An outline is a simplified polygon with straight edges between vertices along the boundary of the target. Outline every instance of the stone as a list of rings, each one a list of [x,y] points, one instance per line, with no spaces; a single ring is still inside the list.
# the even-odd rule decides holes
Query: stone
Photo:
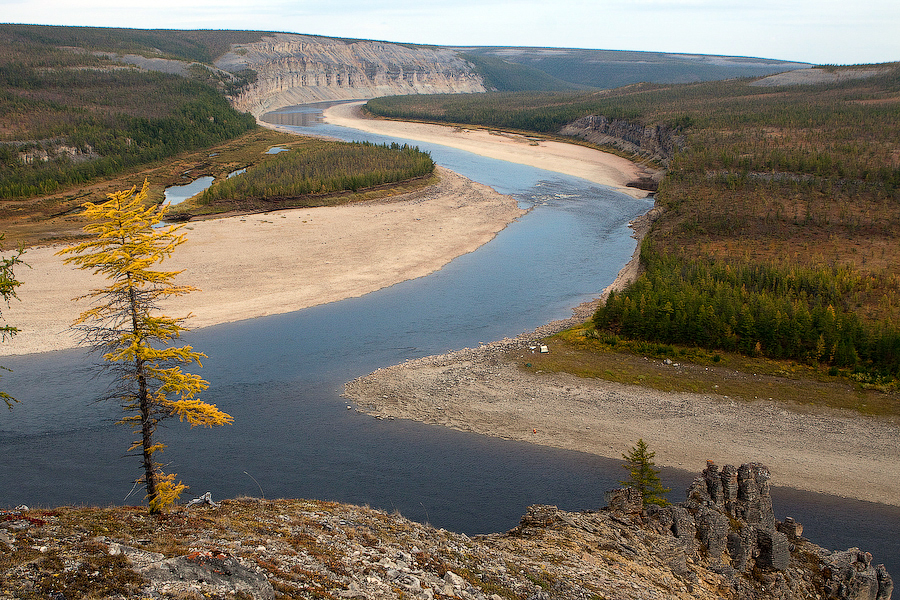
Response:
[[[724,498],[722,479],[718,471],[718,466],[708,461],[707,467],[703,472],[703,477],[706,483],[707,492],[711,501],[717,505],[722,505]]]
[[[628,515],[635,515],[640,514],[643,510],[643,498],[639,490],[633,487],[620,488],[606,493],[607,504],[610,511],[617,514]]]
[[[782,571],[788,568],[790,560],[790,546],[786,534],[776,531],[763,529],[757,531],[757,543],[759,550],[759,555],[757,559],[757,564],[761,567]]]
[[[143,575],[157,585],[168,584],[168,589],[185,593],[197,591],[214,594],[245,594],[256,600],[274,600],[275,594],[274,589],[265,576],[244,566],[235,557],[216,551],[194,552],[188,555],[167,559],[142,571]]]
[[[732,502],[738,498],[738,478],[737,469],[731,465],[725,465],[722,470],[721,475],[723,498],[726,503]]]
[[[468,586],[468,582],[463,578],[457,574],[453,572],[448,570],[444,575],[443,580],[455,588],[463,589]]]
[[[730,520],[721,512],[712,508],[703,507],[695,517],[695,521],[697,529],[697,535],[700,541],[701,548],[705,550],[710,561],[717,562],[721,561],[726,548],[727,535],[730,528]]]
[[[791,517],[786,517],[784,522],[780,522],[776,521],[776,529],[786,535],[791,542],[795,542],[802,538],[803,526]]]
[[[825,579],[825,597],[831,600],[889,600],[892,594],[893,582],[883,565],[873,566],[871,554],[862,552],[857,548],[852,548],[845,551],[833,553],[823,560],[824,565],[822,572]]]
[[[558,518],[558,510],[556,506],[548,505],[532,505],[527,508],[526,514],[520,520],[519,528],[536,527],[547,527],[553,524]]]

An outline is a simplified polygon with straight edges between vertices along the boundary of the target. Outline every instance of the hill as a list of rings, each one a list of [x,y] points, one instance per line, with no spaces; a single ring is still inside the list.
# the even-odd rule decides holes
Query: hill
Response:
[[[196,152],[236,138],[254,128],[254,118],[283,106],[320,101],[410,94],[480,92],[488,90],[551,90],[605,87],[619,81],[608,76],[614,69],[629,71],[636,77],[665,81],[754,74],[803,66],[796,63],[716,57],[691,57],[603,51],[508,48],[448,48],[259,31],[157,30],[0,24],[0,228],[11,233],[12,243],[69,236],[79,225],[60,222],[87,200],[101,199],[111,186],[98,184],[144,170],[187,152]],[[151,182],[152,196],[160,199],[162,186],[180,182],[173,172]],[[196,176],[208,174],[202,161],[195,161],[185,168]]]
[[[323,501],[242,498],[215,503],[207,496],[194,507],[181,507],[157,518],[136,507],[96,508],[20,509],[4,513],[0,528],[0,599],[39,597],[92,598],[308,598],[415,599],[458,598],[467,600],[616,598],[621,599],[703,599],[828,598],[836,600],[890,599],[893,587],[892,577],[863,550],[830,552],[802,537],[803,527],[791,519],[774,520],[766,468],[755,463],[739,467],[710,465],[691,485],[685,502],[665,507],[644,507],[633,488],[611,492],[609,508],[572,514],[552,506],[531,506],[519,525],[507,533],[468,537],[367,508]]]
[[[476,57],[482,61],[479,67],[481,73],[495,83],[491,87],[499,91],[546,90],[564,90],[570,88],[589,88],[610,89],[643,82],[656,83],[685,83],[762,76],[812,67],[806,63],[742,57],[588,49],[501,47],[462,47],[457,49],[467,56]],[[492,77],[499,65],[521,76],[521,82],[509,76],[502,79]],[[540,72],[548,82],[538,86],[531,83],[534,77],[527,77],[528,72]]]

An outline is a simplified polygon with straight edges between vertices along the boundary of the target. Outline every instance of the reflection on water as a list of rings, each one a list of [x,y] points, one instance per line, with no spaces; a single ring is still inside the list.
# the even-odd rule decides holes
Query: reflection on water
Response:
[[[265,114],[260,118],[263,122],[276,125],[308,128],[322,123],[322,111],[328,107],[343,102],[322,102],[313,104],[287,107]]]

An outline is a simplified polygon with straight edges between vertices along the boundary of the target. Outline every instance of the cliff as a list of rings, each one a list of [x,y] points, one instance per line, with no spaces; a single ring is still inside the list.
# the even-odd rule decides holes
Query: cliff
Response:
[[[323,501],[241,499],[183,507],[156,518],[137,507],[18,510],[0,513],[0,599],[50,598],[71,600],[81,598],[255,598],[462,599],[466,600],[615,598],[620,599],[738,599],[797,598],[890,600],[893,583],[883,567],[873,565],[871,555],[855,549],[832,554],[803,538],[799,523],[775,521],[768,491],[768,469],[754,463],[737,468],[709,466],[691,487],[685,503],[646,510],[632,488],[610,492],[610,506],[602,510],[574,513],[543,505],[531,506],[519,525],[508,533],[468,537],[372,509]]]
[[[484,92],[485,88],[482,80],[471,64],[460,58],[455,51],[436,47],[406,46],[391,43],[361,40],[347,40],[291,34],[273,34],[258,42],[235,45],[230,51],[216,60],[216,67],[235,73],[249,69],[255,71],[257,79],[231,98],[235,107],[258,117],[267,112],[287,106],[333,100],[364,99],[381,96],[411,94]]]
[[[578,137],[602,146],[608,146],[667,165],[668,161],[677,149],[683,145],[684,141],[681,135],[673,128],[661,125],[646,126],[623,119],[613,119],[600,115],[590,115],[578,119],[567,125],[559,132],[563,135]]]

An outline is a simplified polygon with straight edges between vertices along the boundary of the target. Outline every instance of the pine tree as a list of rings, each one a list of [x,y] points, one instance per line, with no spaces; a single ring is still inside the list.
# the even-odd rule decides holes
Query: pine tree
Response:
[[[626,454],[621,455],[627,462],[622,466],[629,471],[629,480],[619,481],[620,484],[633,487],[641,493],[645,505],[652,504],[663,506],[667,505],[668,501],[662,495],[671,490],[662,486],[659,476],[659,470],[655,468],[653,461],[656,452],[649,451],[648,445],[640,438],[636,445]]]
[[[195,397],[209,385],[202,377],[181,371],[181,365],[198,362],[206,356],[188,346],[176,347],[171,344],[187,329],[181,324],[186,318],[156,317],[158,300],[195,291],[193,287],[173,284],[173,280],[179,272],[152,270],[154,265],[169,257],[185,237],[177,232],[180,226],[158,228],[164,210],[157,206],[144,207],[149,185],[145,182],[139,193],[134,189],[108,194],[109,200],[101,204],[85,203],[85,215],[90,222],[83,228],[92,238],[63,250],[58,254],[71,254],[64,261],[106,277],[110,284],[80,297],[93,300],[94,306],[80,315],[72,325],[103,359],[116,378],[112,396],[118,400],[127,414],[119,423],[130,425],[139,436],[128,451],[141,450],[143,476],[137,481],[143,481],[151,514],[159,513],[174,502],[187,486],[175,481],[175,474],[165,474],[153,456],[166,446],[153,440],[158,422],[175,415],[192,426],[213,426],[231,423],[233,417]]]
[[[24,249],[20,247],[16,253],[10,256],[4,257],[0,257],[0,295],[8,308],[10,299],[17,299],[16,289],[22,283],[15,278],[14,270],[16,265],[20,264],[24,264],[21,259]],[[8,325],[4,325],[0,327],[0,340],[4,341],[14,336],[19,331],[16,327]],[[6,392],[0,391],[0,396],[5,402],[8,408],[12,410],[12,404],[18,401]],[[0,242],[4,237],[0,235]]]

